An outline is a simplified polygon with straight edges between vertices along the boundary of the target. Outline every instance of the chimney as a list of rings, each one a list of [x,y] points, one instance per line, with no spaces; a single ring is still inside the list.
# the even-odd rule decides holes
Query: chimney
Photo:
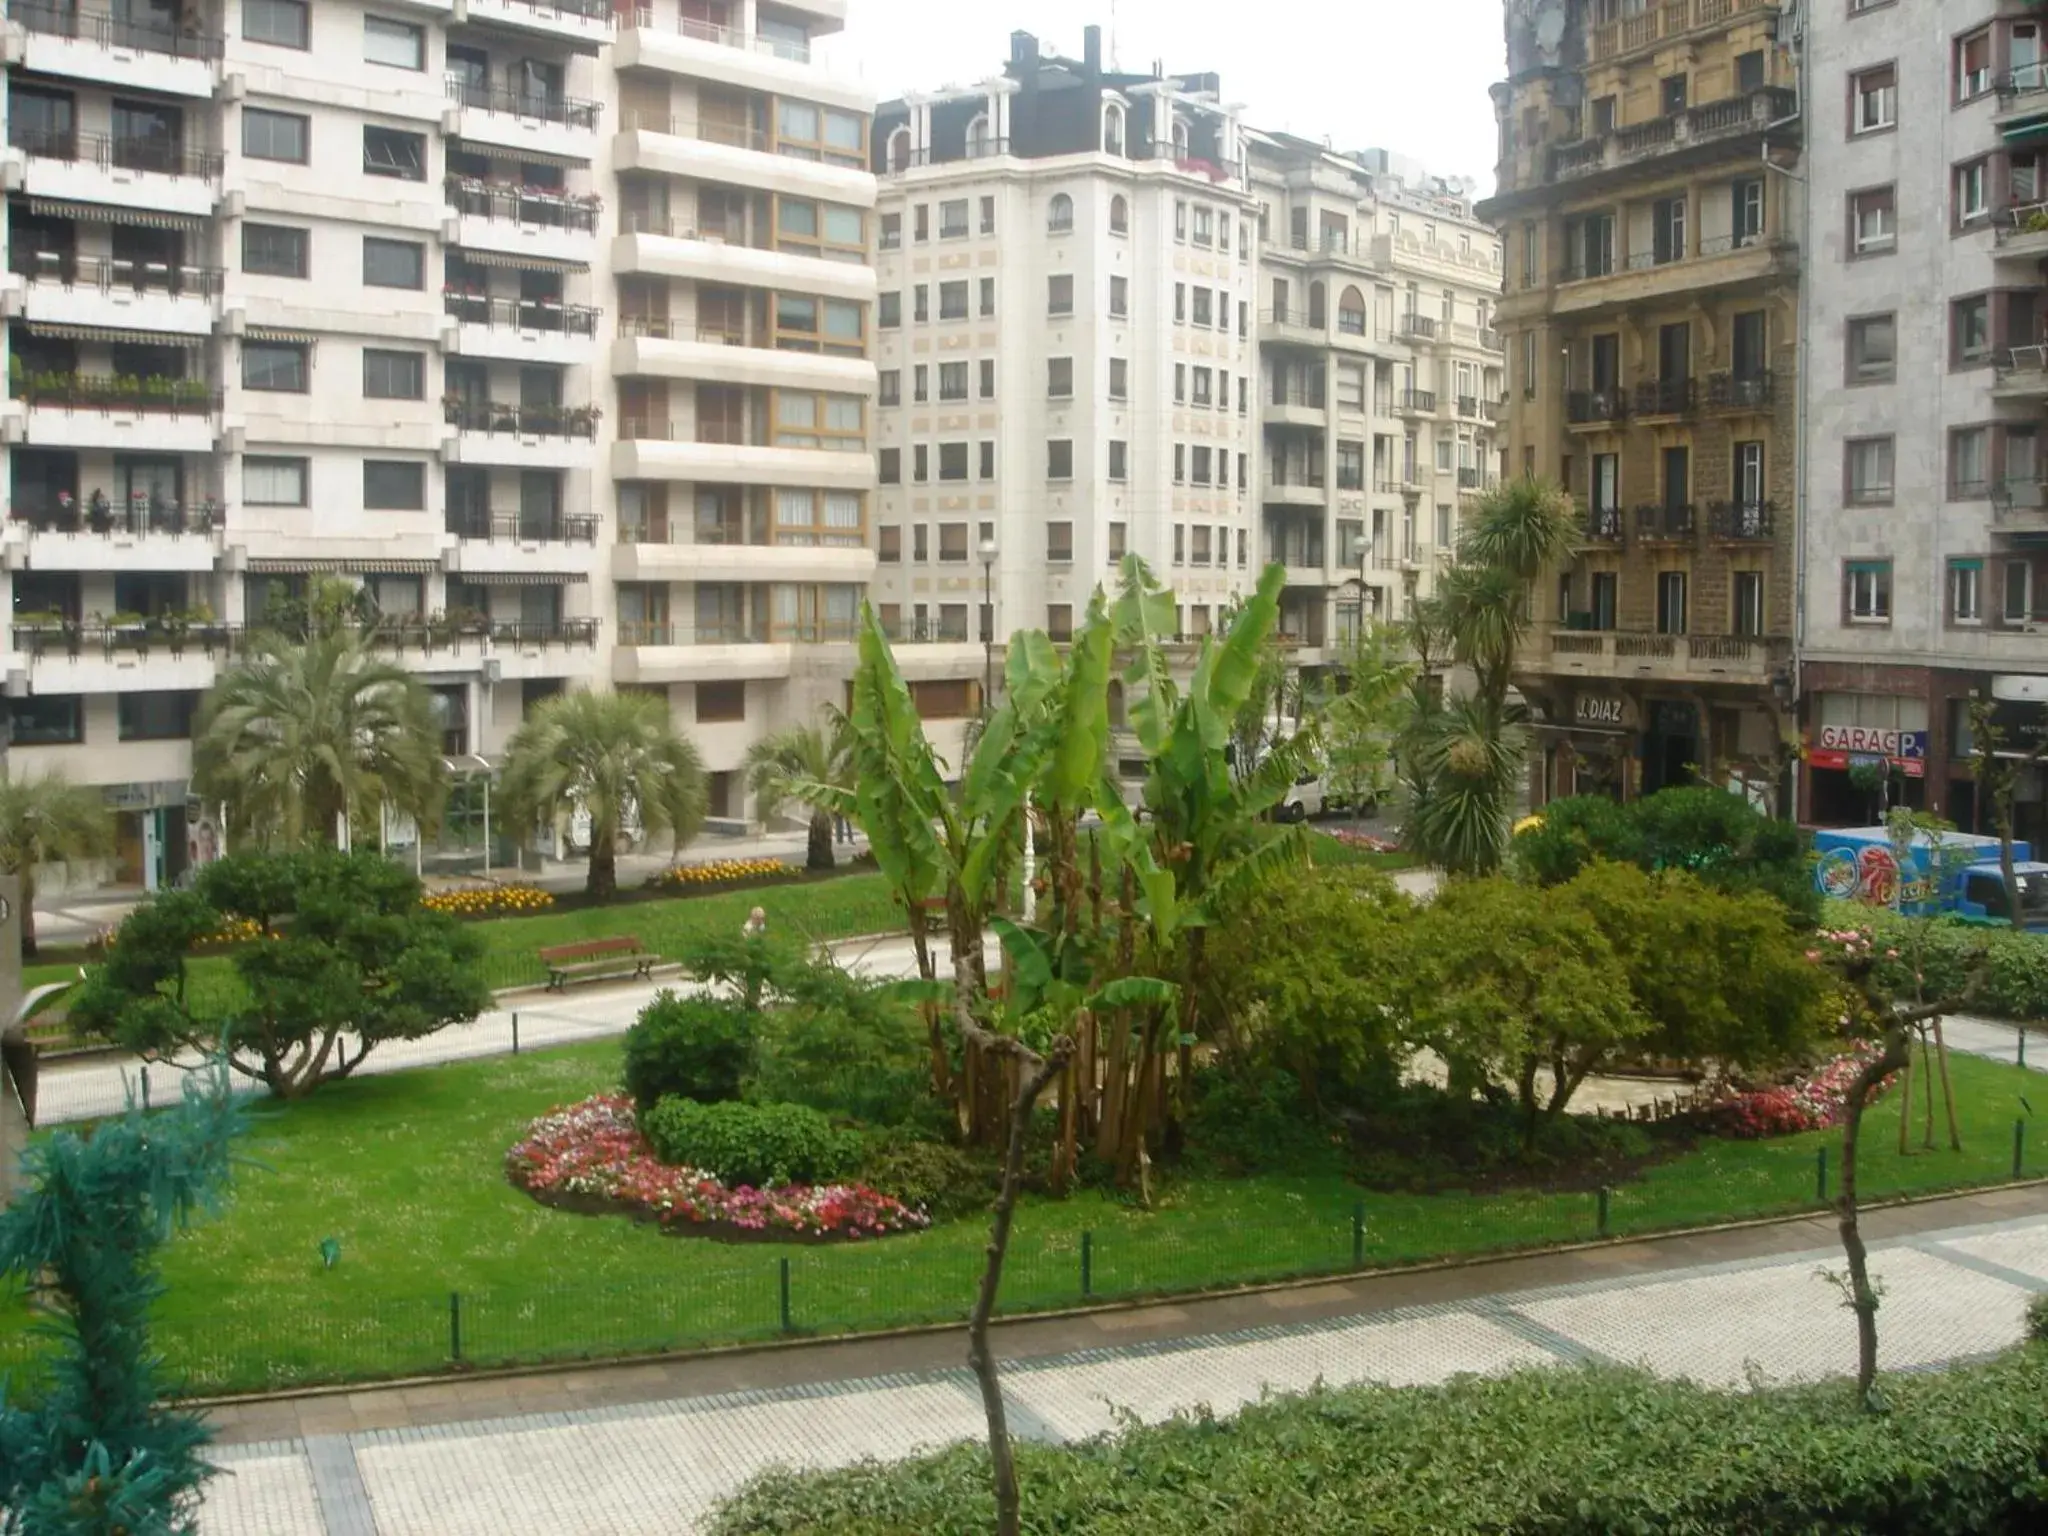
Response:
[[[1102,30],[1100,26],[1090,25],[1084,29],[1084,59],[1089,79],[1098,79],[1102,71]]]
[[[1011,36],[1011,62],[1013,69],[1025,74],[1034,73],[1039,55],[1037,38],[1032,34],[1024,31],[1016,31]]]

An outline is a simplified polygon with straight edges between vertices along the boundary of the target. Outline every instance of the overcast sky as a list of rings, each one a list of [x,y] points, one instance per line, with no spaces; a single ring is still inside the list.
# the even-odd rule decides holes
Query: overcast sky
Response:
[[[889,0],[849,0],[847,30],[824,49],[831,63],[858,74],[884,99],[915,89],[976,82],[1002,69],[1012,30],[1032,31],[1046,45],[1072,57],[1082,54],[1084,26],[1103,25],[1106,51],[1114,12],[1114,56],[1123,69],[1143,72],[1159,59],[1169,73],[1217,72],[1225,101],[1243,104],[1248,123],[1329,142],[1340,151],[1379,146],[1420,160],[1435,174],[1473,177],[1482,193],[1491,190],[1496,128],[1487,89],[1505,70],[1501,0],[1233,0]]]

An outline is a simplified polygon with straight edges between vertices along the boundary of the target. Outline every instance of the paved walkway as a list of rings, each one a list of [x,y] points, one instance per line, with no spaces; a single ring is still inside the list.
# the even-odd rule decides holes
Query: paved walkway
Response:
[[[980,1436],[983,1421],[958,1332],[596,1370],[366,1392],[219,1409],[218,1466],[201,1523],[205,1536],[611,1536],[696,1531],[717,1501],[772,1464],[824,1467]],[[1227,1413],[1267,1391],[1370,1380],[1406,1385],[1532,1365],[1614,1359],[1727,1387],[1845,1373],[1853,1369],[1853,1323],[1818,1268],[1840,1261],[1827,1222],[1810,1221],[1127,1311],[1006,1324],[999,1330],[1013,1430],[1046,1441],[1076,1440],[1110,1429],[1119,1410],[1153,1421],[1202,1405]],[[2029,1296],[2048,1291],[2048,1189],[2034,1187],[1870,1213],[1874,1269],[1885,1284],[1880,1357],[1886,1369],[1930,1369],[2015,1343]]]

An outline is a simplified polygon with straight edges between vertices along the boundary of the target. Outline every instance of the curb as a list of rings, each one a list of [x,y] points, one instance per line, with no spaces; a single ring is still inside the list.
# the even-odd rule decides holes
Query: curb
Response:
[[[1145,1295],[1096,1304],[998,1315],[991,1326],[999,1331],[1011,1325],[1120,1314],[1188,1302],[1297,1291],[1366,1279],[1471,1270],[1521,1260],[1604,1250],[1630,1244],[1655,1243],[1830,1219],[1833,1205],[1801,1212],[1369,1268],[1340,1270],[1283,1280]],[[294,1402],[458,1384],[625,1368],[657,1363],[777,1354],[832,1345],[963,1333],[967,1323],[957,1321],[595,1357],[280,1389],[275,1391],[170,1399],[181,1406],[200,1409]],[[1859,1205],[1859,1215],[2021,1190],[2048,1188],[2048,1176],[1901,1197]]]

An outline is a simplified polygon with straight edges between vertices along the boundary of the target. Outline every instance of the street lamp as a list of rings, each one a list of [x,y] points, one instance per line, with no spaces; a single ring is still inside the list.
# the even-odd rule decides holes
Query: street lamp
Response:
[[[998,552],[998,547],[993,537],[983,537],[979,544],[978,551],[984,570],[984,601],[981,614],[985,655],[985,669],[983,710],[993,707],[993,665],[995,634],[995,614],[992,597],[992,568]]]

